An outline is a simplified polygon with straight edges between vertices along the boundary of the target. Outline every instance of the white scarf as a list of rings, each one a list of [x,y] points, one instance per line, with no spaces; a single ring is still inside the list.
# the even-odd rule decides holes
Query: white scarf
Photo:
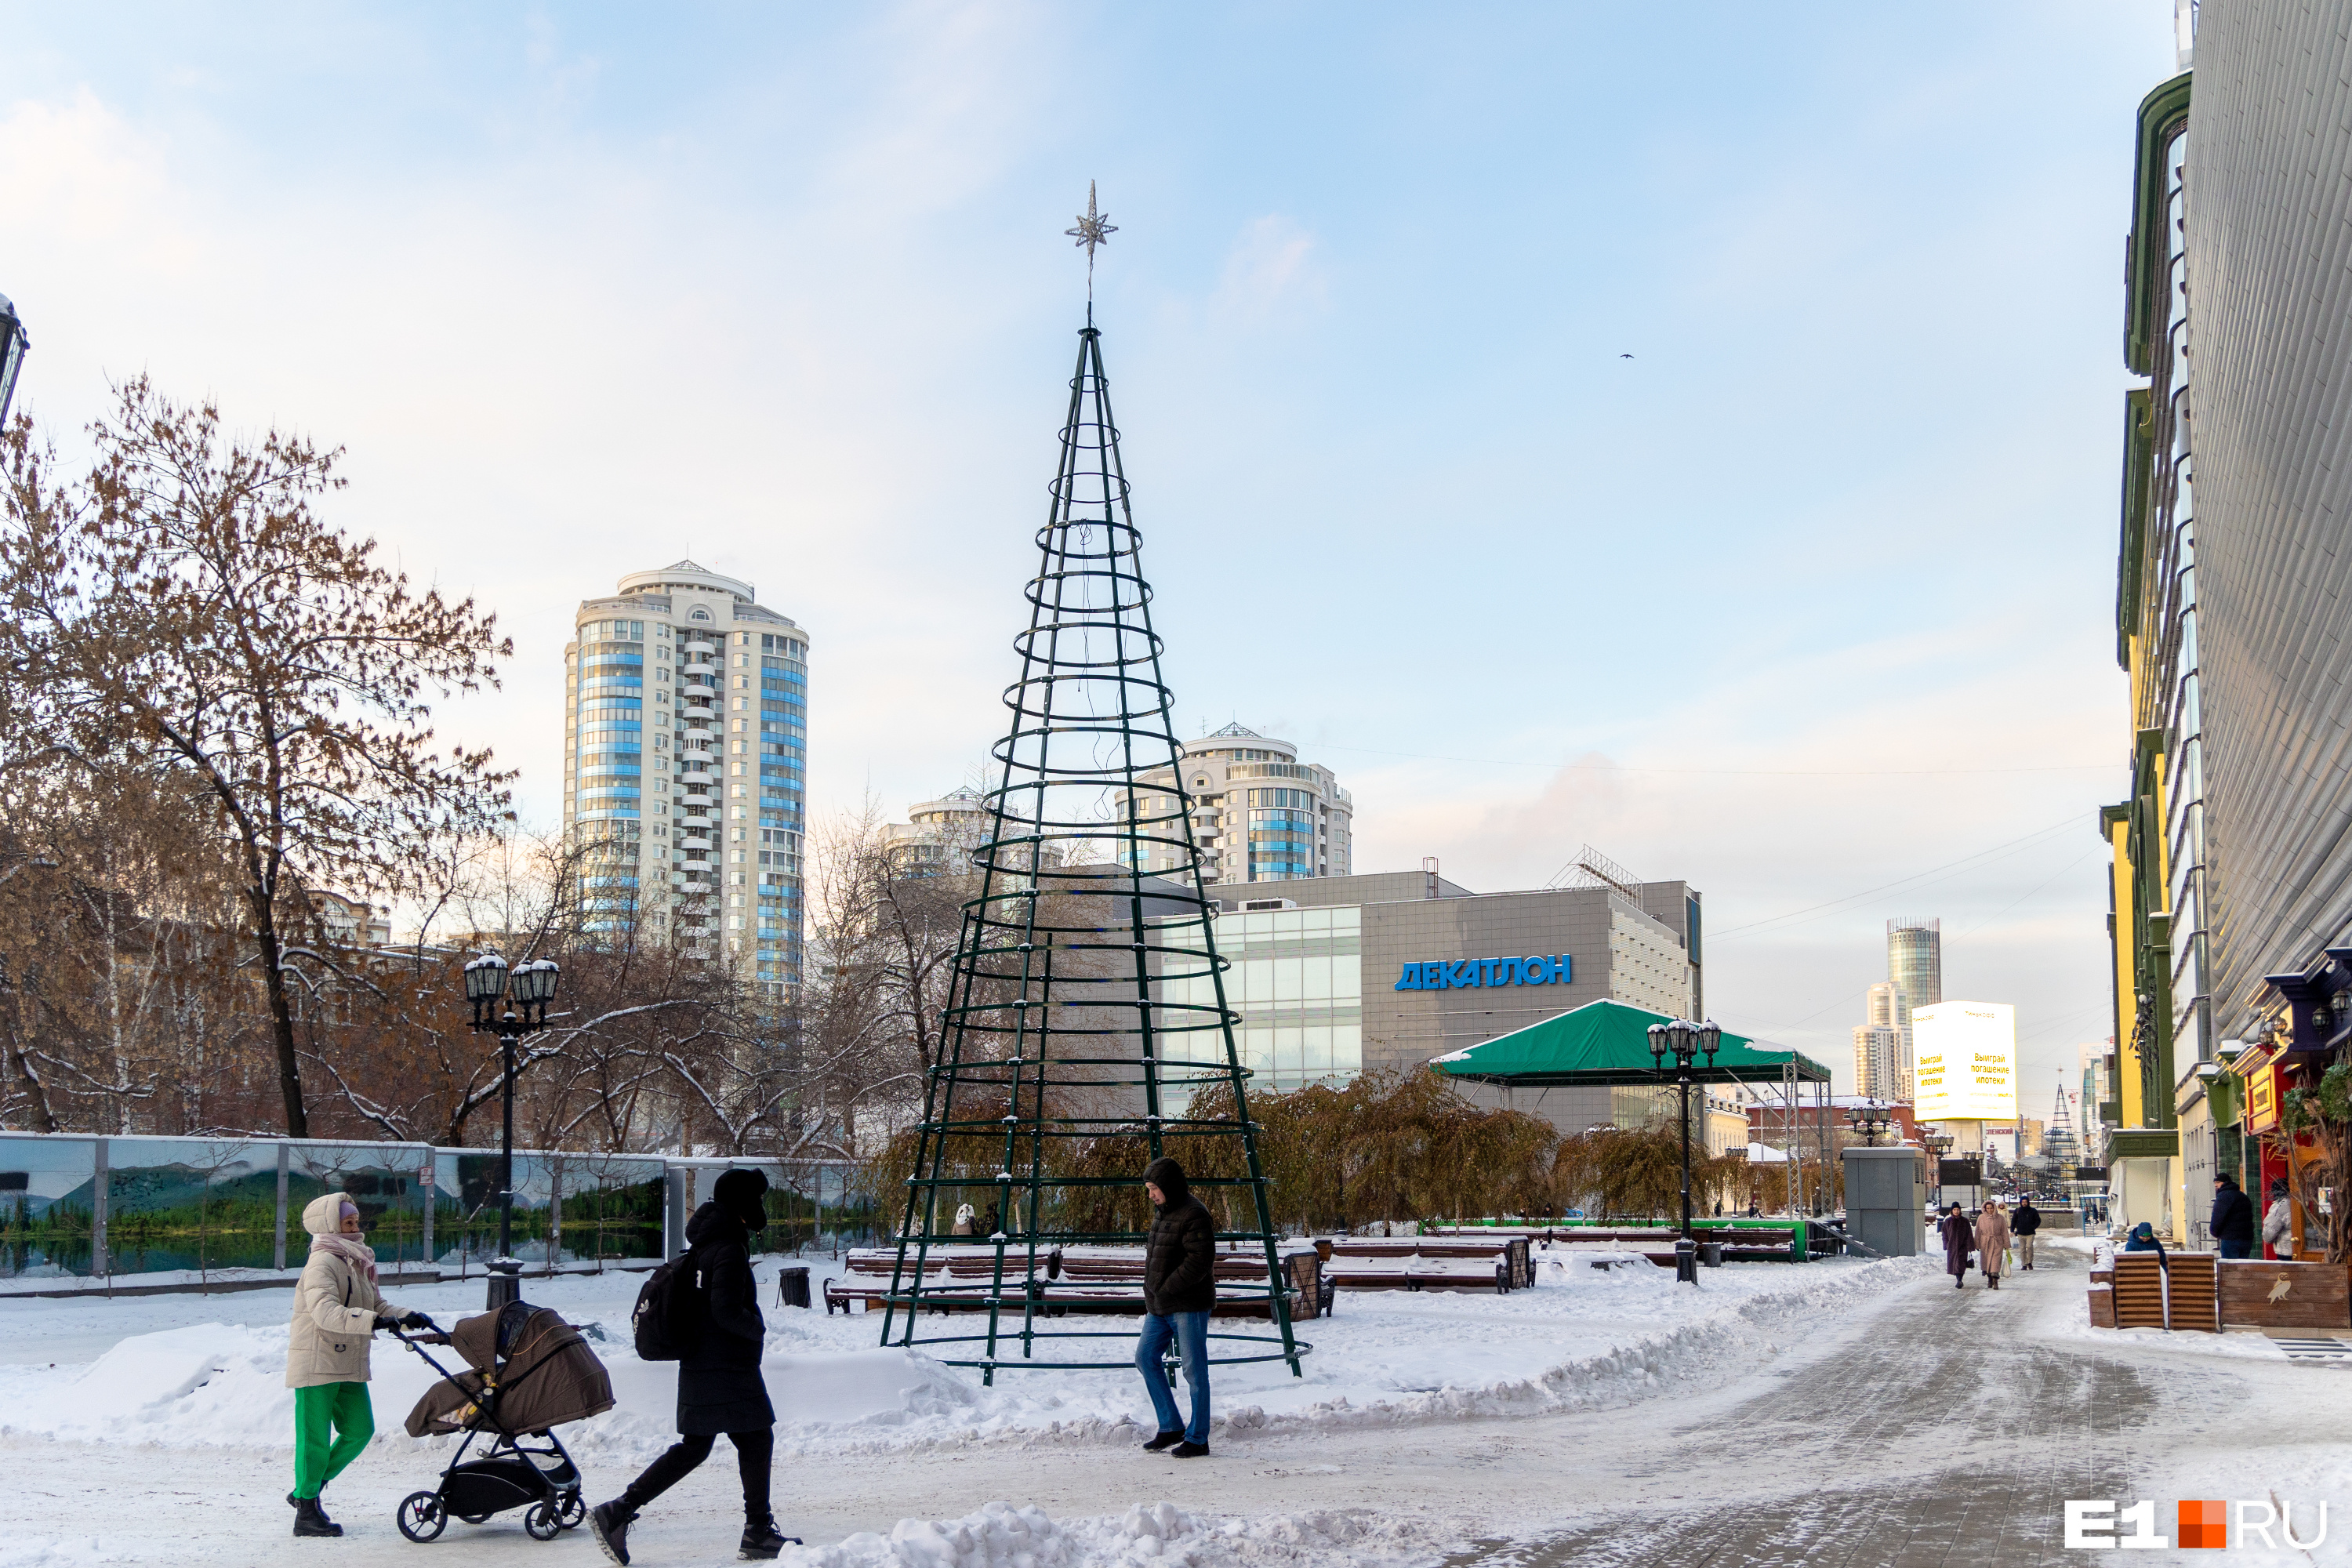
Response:
[[[312,1252],[326,1251],[342,1258],[365,1275],[372,1287],[378,1283],[378,1271],[374,1252],[360,1239],[337,1233],[313,1235],[310,1245]]]

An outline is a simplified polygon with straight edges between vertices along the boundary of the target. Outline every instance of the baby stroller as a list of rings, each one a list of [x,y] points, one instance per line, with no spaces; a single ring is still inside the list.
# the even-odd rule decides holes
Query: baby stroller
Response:
[[[475,1524],[508,1509],[525,1508],[524,1529],[535,1540],[548,1541],[585,1521],[579,1470],[551,1428],[613,1408],[610,1377],[580,1332],[552,1311],[518,1300],[498,1311],[464,1320],[446,1334],[396,1335],[443,1377],[420,1399],[404,1424],[411,1436],[463,1432],[466,1436],[434,1490],[414,1492],[399,1505],[398,1528],[411,1542],[428,1542],[441,1535],[450,1515]],[[425,1351],[425,1344],[452,1344],[471,1368],[452,1373]],[[486,1451],[471,1459],[467,1457],[478,1436],[489,1438]]]

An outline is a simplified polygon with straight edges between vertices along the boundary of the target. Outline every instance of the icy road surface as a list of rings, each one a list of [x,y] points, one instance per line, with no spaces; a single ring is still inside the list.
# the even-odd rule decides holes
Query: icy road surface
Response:
[[[1337,1318],[1300,1326],[1317,1346],[1306,1381],[1262,1367],[1223,1375],[1213,1458],[1179,1462],[1137,1451],[1146,1415],[1133,1379],[1112,1373],[1028,1374],[983,1390],[964,1374],[873,1345],[877,1321],[772,1310],[768,1373],[782,1414],[776,1493],[782,1525],[813,1543],[786,1563],[969,1568],[1070,1568],[1106,1563],[1820,1564],[2059,1563],[2063,1498],[2155,1498],[2168,1531],[2178,1498],[2325,1497],[2347,1479],[2352,1407],[2343,1368],[2291,1363],[2259,1336],[2096,1335],[2083,1326],[2084,1253],[2063,1247],[1999,1292],[1954,1291],[1930,1263],[1727,1267],[1678,1291],[1669,1271],[1557,1273],[1513,1296],[1343,1296]],[[398,1498],[430,1482],[447,1444],[411,1443],[398,1425],[423,1382],[413,1358],[388,1343],[376,1352],[378,1440],[327,1494],[344,1540],[294,1542],[287,1505],[290,1397],[277,1386],[287,1292],[0,1305],[0,1566],[108,1562],[408,1563],[492,1552],[583,1568],[604,1562],[584,1535],[535,1544],[512,1514],[410,1546],[390,1522]],[[636,1278],[531,1282],[529,1296],[603,1328],[622,1410],[565,1430],[600,1499],[667,1440],[670,1373],[630,1357],[621,1333]],[[730,1563],[740,1516],[725,1445],[709,1464],[662,1500],[632,1532],[636,1563],[651,1565]],[[478,1304],[478,1281],[402,1295],[445,1318]],[[2352,1525],[2335,1517],[2320,1562],[2341,1553]]]

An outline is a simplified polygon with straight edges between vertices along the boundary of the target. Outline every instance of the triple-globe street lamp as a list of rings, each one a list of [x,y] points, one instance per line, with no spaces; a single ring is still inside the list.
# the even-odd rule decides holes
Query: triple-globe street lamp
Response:
[[[469,1027],[478,1032],[495,1032],[499,1037],[502,1057],[502,1117],[499,1254],[488,1265],[488,1309],[495,1312],[520,1297],[520,1261],[511,1255],[511,1224],[514,1193],[512,1149],[516,1047],[521,1037],[548,1027],[546,1009],[559,987],[560,967],[552,959],[530,960],[510,968],[494,951],[472,959],[464,967],[465,991],[473,1011]]]
[[[1891,1110],[1882,1102],[1871,1098],[1861,1104],[1849,1107],[1845,1114],[1851,1129],[1863,1139],[1865,1147],[1875,1147],[1877,1140],[1896,1124]]]
[[[1651,1026],[1647,1032],[1650,1048],[1659,1070],[1663,1070],[1668,1054],[1675,1059],[1680,1100],[1681,1172],[1681,1234],[1675,1245],[1677,1282],[1696,1284],[1696,1244],[1693,1228],[1690,1182],[1691,1151],[1689,1089],[1694,1080],[1691,1070],[1695,1058],[1704,1053],[1710,1067],[1719,1047],[1721,1030],[1715,1022],[1695,1023],[1680,1019]]]

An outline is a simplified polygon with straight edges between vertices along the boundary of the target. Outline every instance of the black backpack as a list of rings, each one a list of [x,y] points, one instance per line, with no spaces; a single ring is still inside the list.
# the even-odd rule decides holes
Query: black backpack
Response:
[[[676,1361],[694,1349],[698,1340],[702,1306],[697,1284],[698,1270],[691,1252],[680,1254],[656,1268],[642,1288],[632,1313],[633,1335],[637,1354],[644,1361]]]

